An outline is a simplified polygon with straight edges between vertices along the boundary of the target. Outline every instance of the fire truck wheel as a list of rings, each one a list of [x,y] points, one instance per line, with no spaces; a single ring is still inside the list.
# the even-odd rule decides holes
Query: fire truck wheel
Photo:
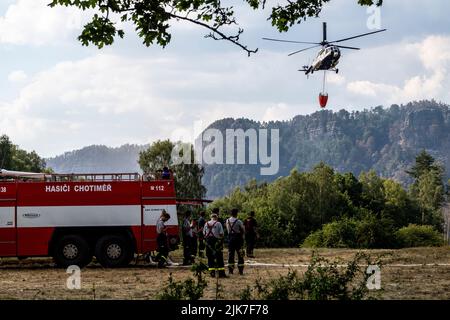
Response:
[[[53,258],[58,266],[66,268],[72,265],[76,265],[81,268],[89,264],[92,259],[92,255],[89,248],[87,241],[80,236],[76,235],[67,235],[60,238],[56,245]]]
[[[96,245],[95,252],[95,256],[102,266],[107,268],[122,267],[128,265],[131,261],[133,257],[133,253],[132,246],[129,240],[122,236],[118,235],[108,235],[99,239]]]

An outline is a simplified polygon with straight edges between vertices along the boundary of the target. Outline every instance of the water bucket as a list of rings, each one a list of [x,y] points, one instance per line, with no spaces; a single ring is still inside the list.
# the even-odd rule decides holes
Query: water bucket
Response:
[[[326,93],[320,93],[319,96],[319,103],[321,108],[325,108],[327,104],[328,100],[328,94]]]

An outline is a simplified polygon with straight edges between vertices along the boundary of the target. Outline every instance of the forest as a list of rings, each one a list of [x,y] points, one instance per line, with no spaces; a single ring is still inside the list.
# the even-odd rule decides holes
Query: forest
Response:
[[[373,169],[378,175],[401,182],[405,187],[414,181],[405,171],[414,163],[414,157],[424,149],[448,169],[444,176],[450,179],[450,110],[448,106],[434,101],[417,101],[402,105],[393,105],[387,108],[379,106],[368,110],[356,111],[341,110],[337,112],[323,110],[307,115],[299,115],[288,121],[257,122],[247,119],[223,119],[212,123],[209,127],[225,132],[226,129],[275,128],[279,129],[280,139],[280,169],[278,174],[273,176],[260,176],[260,165],[205,165],[204,185],[208,189],[207,196],[213,198],[224,196],[237,186],[241,186],[255,177],[259,182],[264,181],[270,182],[282,176],[288,176],[294,167],[300,172],[311,171],[321,160],[340,172],[351,172],[356,176]]]
[[[282,177],[270,183],[252,180],[244,187],[234,189],[229,195],[214,201],[210,208],[219,207],[225,212],[229,212],[232,208],[237,208],[242,212],[241,217],[245,218],[250,211],[255,211],[259,227],[259,245],[266,247],[285,247],[302,246],[306,247],[361,248],[394,248],[420,246],[437,246],[442,244],[443,215],[441,210],[446,198],[446,187],[443,182],[443,169],[427,151],[422,151],[416,158],[416,163],[406,172],[414,180],[408,189],[391,179],[382,178],[373,171],[363,172],[357,178],[351,173],[340,173],[324,163],[320,163],[308,172],[300,172],[294,168],[288,177]]]

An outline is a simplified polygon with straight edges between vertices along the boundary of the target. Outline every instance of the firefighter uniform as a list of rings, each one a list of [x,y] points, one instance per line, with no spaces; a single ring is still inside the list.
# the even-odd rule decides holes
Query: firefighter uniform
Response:
[[[228,247],[228,265],[229,273],[232,274],[234,270],[235,266],[235,254],[237,254],[238,260],[238,266],[239,274],[243,275],[244,265],[244,251],[243,253],[244,235],[245,231],[243,222],[236,217],[232,216],[226,220],[226,226],[228,233],[228,240],[229,238]]]
[[[249,217],[245,220],[244,224],[245,230],[245,237],[247,248],[247,256],[250,258],[254,258],[254,249],[258,235],[257,237],[257,226],[258,228],[257,222],[254,218],[255,214],[252,210]]]
[[[156,225],[157,237],[158,253],[157,258],[158,256],[158,267],[161,268],[164,266],[167,261],[168,257],[169,250],[168,247],[168,240],[166,232],[166,227],[163,218],[161,217],[158,221]]]
[[[192,237],[191,246],[191,256],[192,256],[194,260],[197,255],[198,245],[198,232],[199,234],[198,224],[197,220],[193,219],[191,222]]]
[[[182,228],[183,242],[183,265],[188,265],[192,264],[193,260],[192,253],[192,247],[193,235],[191,227],[190,216],[190,215],[184,217]]]
[[[206,222],[204,217],[203,216],[201,214],[198,220],[198,253],[199,257],[203,258],[205,253],[204,254],[205,248],[205,244],[203,230]]]
[[[223,255],[223,227],[221,223],[217,219],[217,215],[213,214],[211,220],[205,224],[203,231],[205,237],[206,247],[206,253],[208,260],[208,266],[211,276],[215,276],[217,270],[219,273],[219,277],[226,277],[225,273]]]

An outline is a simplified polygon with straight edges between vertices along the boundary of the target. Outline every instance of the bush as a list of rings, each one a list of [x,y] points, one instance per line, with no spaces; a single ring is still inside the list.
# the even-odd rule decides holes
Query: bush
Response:
[[[309,235],[304,241],[302,247],[317,248],[323,247],[330,248],[389,248],[395,246],[395,231],[392,220],[384,218],[379,219],[372,215],[367,215],[359,220],[352,218],[346,218],[330,223],[326,224],[319,230]]]
[[[157,299],[164,300],[199,300],[203,295],[204,288],[206,287],[206,280],[199,283],[193,279],[189,277],[186,281],[178,282],[173,280],[172,274],[170,274],[168,284],[163,288],[161,293],[157,295]]]
[[[356,247],[356,237],[355,232],[357,223],[354,219],[342,218],[344,219],[327,224],[323,226],[323,243],[324,247],[335,248],[341,248]]]
[[[422,247],[439,246],[443,245],[443,241],[441,235],[432,226],[428,225],[420,225],[410,224],[409,226],[401,228],[396,233],[397,241],[401,247]]]
[[[160,293],[156,297],[157,299],[164,300],[198,300],[203,297],[204,290],[207,286],[207,282],[204,278],[204,274],[207,269],[207,267],[204,263],[200,262],[201,263],[194,264],[191,269],[196,279],[189,278],[184,281],[178,282],[173,280],[172,273],[170,273],[167,285],[162,288]]]
[[[396,246],[394,222],[392,219],[384,218],[380,219],[373,215],[369,215],[362,219],[358,221],[356,225],[356,248],[365,248],[369,249],[380,248],[392,248]]]
[[[355,247],[356,232],[356,222],[352,219],[343,218],[341,220],[326,224],[319,230],[311,234],[304,240],[303,245],[305,247],[319,247],[338,248]]]
[[[323,242],[324,244],[323,235],[323,231],[321,230],[317,230],[309,235],[304,241],[301,247],[308,248],[319,248],[324,247]]]
[[[282,276],[264,283],[258,280],[253,288],[247,287],[241,292],[240,297],[249,300],[253,299],[274,300],[287,300],[292,299],[315,300],[360,300],[368,298],[368,293],[367,282],[370,276],[366,271],[369,265],[377,265],[381,267],[382,264],[379,258],[375,260],[367,254],[361,253],[357,253],[352,260],[345,267],[341,267],[338,260],[332,261],[313,253],[311,263],[303,276],[299,276],[296,271],[290,271],[286,276]]]

